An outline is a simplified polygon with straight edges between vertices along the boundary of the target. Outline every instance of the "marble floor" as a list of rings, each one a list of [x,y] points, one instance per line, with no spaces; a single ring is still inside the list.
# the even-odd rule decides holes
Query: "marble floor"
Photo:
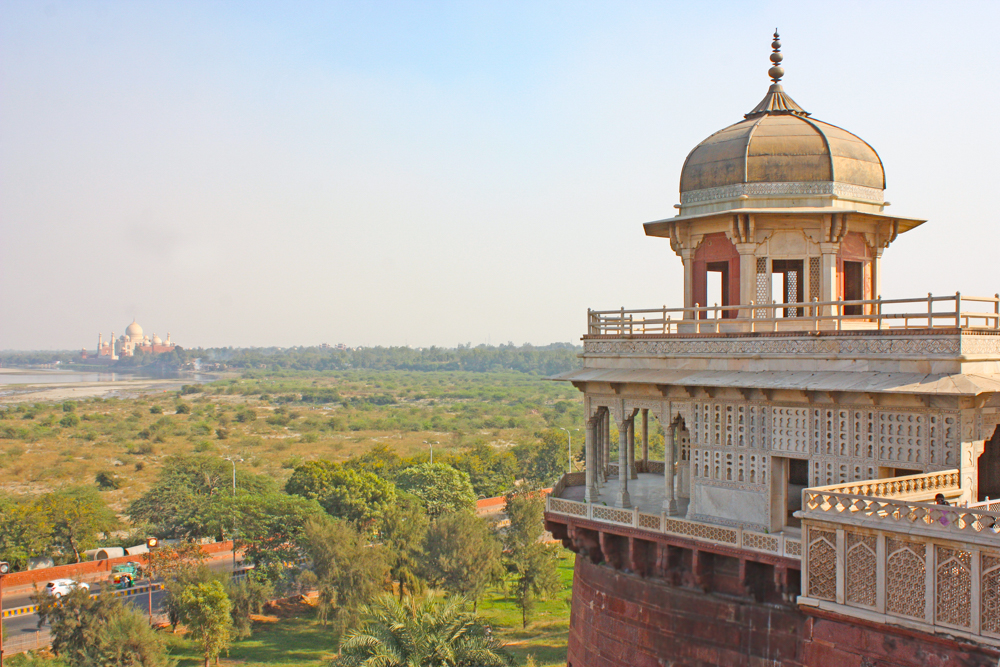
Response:
[[[642,512],[658,514],[663,508],[663,501],[665,497],[665,481],[663,475],[652,473],[638,473],[638,479],[627,481],[627,489],[629,493],[632,507],[639,507]],[[599,486],[599,496],[598,503],[618,507],[618,497],[619,483],[617,478],[609,478],[607,483]],[[563,499],[584,502],[585,486],[573,486],[565,489],[561,495]],[[678,515],[682,517],[686,515],[689,500],[685,498],[677,498]]]

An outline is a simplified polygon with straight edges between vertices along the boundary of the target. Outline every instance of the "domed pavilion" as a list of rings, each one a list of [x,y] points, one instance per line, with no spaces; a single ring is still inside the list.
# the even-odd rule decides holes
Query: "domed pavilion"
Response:
[[[900,234],[925,222],[885,214],[885,176],[882,162],[872,146],[847,130],[815,119],[783,90],[780,44],[776,32],[772,47],[770,75],[772,82],[765,96],[742,120],[709,136],[690,152],[681,171],[679,216],[645,224],[646,235],[670,238],[672,249],[682,258],[685,269],[685,308],[745,304],[854,301],[876,298],[880,293],[880,260],[883,250]],[[732,309],[716,311],[722,319],[731,319],[751,314]],[[715,274],[717,288],[710,298],[708,291],[711,274]],[[865,305],[847,306],[849,313],[862,314]],[[782,314],[792,316],[805,314],[800,307]],[[706,310],[697,315],[703,319],[711,316]]]
[[[879,286],[881,254],[895,238],[925,222],[886,212],[884,165],[873,146],[845,129],[815,119],[783,90],[780,43],[774,33],[768,94],[740,120],[699,142],[683,162],[677,216],[644,224],[646,235],[667,238],[684,265],[684,307],[589,310],[580,367],[552,379],[571,382],[583,395],[585,422],[584,470],[566,473],[546,500],[546,527],[576,554],[567,663],[577,667],[617,665],[881,665],[923,667],[931,655],[941,663],[995,667],[1000,642],[1000,296],[921,295],[883,300]]]

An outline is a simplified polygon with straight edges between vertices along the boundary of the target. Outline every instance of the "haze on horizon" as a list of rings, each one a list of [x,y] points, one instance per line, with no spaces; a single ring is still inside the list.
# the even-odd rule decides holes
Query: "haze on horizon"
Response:
[[[584,332],[586,308],[681,306],[682,267],[665,240],[644,237],[640,223],[674,215],[680,169],[687,153],[706,136],[742,118],[766,93],[769,44],[776,23],[782,35],[786,91],[816,118],[844,127],[871,143],[884,161],[892,212],[930,221],[898,239],[884,254],[883,296],[912,297],[930,292],[993,295],[1000,287],[993,266],[1000,233],[991,201],[1000,173],[995,123],[1000,55],[995,46],[1000,4],[908,2],[781,3],[707,3],[95,2],[4,2],[0,33],[0,349],[80,349],[137,319],[144,329],[185,346],[432,345],[574,341]]]

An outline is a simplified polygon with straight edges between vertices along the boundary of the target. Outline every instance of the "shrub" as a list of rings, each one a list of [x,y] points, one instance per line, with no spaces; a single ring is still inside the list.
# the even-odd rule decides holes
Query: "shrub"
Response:
[[[121,486],[121,482],[116,475],[106,471],[101,471],[96,476],[95,480],[98,486],[102,491],[111,490],[118,490]]]
[[[148,410],[152,414],[162,414],[163,410],[162,406],[158,405],[154,405]]]
[[[177,414],[189,414],[191,410],[190,411],[190,406],[186,403],[180,402],[182,403],[178,403],[175,410]]]
[[[77,426],[80,422],[80,417],[74,413],[76,412],[69,412],[59,421],[60,425],[64,427],[69,428]]]

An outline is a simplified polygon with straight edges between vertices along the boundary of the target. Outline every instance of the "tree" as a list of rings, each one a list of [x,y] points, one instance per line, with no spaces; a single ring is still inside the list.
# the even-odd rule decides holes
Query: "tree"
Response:
[[[512,451],[518,462],[518,467],[524,478],[536,484],[546,485],[557,481],[567,468],[567,456],[566,435],[560,429],[547,429],[539,435],[539,443],[525,443],[514,447]]]
[[[445,513],[474,508],[476,499],[469,477],[466,473],[457,470],[449,465],[441,463],[422,463],[403,470],[396,479],[399,488],[409,492],[421,499],[426,505],[428,515],[433,518]]]
[[[214,580],[208,582],[192,584],[185,588],[180,594],[180,617],[192,637],[201,643],[204,659],[204,666],[208,667],[213,658],[218,665],[218,657],[221,651],[228,647],[230,643],[232,630],[231,603],[221,582]]]
[[[371,601],[387,586],[389,568],[385,558],[383,547],[369,545],[368,540],[348,522],[320,515],[306,522],[302,545],[313,561],[313,568],[319,580],[320,601],[323,623],[328,612],[333,610],[337,624],[344,628],[352,622],[361,606]]]
[[[53,652],[63,658],[70,667],[165,667],[168,663],[163,640],[150,627],[146,619],[140,612],[125,606],[121,599],[107,594],[91,597],[86,589],[76,589],[58,600],[45,592],[37,597],[39,624],[48,623],[51,627]]]
[[[355,470],[369,472],[386,481],[394,482],[400,471],[406,467],[405,461],[393,450],[383,443],[376,445],[361,455],[348,460],[344,465]]]
[[[332,662],[333,667],[360,667],[364,665],[379,665],[383,667],[457,667],[461,666],[494,667],[507,667],[515,664],[515,660],[481,618],[463,610],[464,600],[457,597],[442,601],[430,593],[423,597],[400,602],[390,595],[382,595],[376,603],[363,608],[361,626],[348,632],[341,641],[339,654]]]
[[[49,545],[52,531],[52,527],[46,515],[39,511],[35,503],[29,498],[17,499],[4,495],[0,497],[0,560],[8,561],[13,570],[23,570],[27,568],[28,558],[44,553]]]
[[[37,503],[37,510],[45,517],[45,521],[52,527],[52,537],[53,545],[72,552],[77,563],[81,562],[81,551],[96,545],[98,534],[106,534],[119,526],[119,520],[93,487],[70,487],[41,496]]]
[[[404,492],[398,496],[400,502],[384,517],[381,535],[382,543],[385,547],[390,570],[390,576],[398,582],[400,599],[407,590],[412,594],[422,588],[422,576],[424,553],[423,548],[428,526],[428,519],[416,498]]]
[[[522,609],[522,626],[526,628],[538,597],[544,597],[559,589],[556,551],[540,541],[544,528],[543,522],[544,506],[543,496],[540,492],[522,491],[506,495],[506,512],[511,522],[504,536],[505,564],[512,577],[509,585],[517,604]]]
[[[475,610],[481,597],[489,586],[502,578],[501,545],[486,522],[470,512],[456,512],[439,517],[428,529],[424,545],[427,576],[431,582],[454,594],[461,595],[471,600]]]
[[[331,461],[319,460],[308,462],[296,468],[285,487],[287,493],[316,500],[331,516],[351,521],[361,528],[374,529],[396,502],[396,489],[392,483],[379,478],[371,472],[359,471]]]
[[[227,461],[214,456],[188,455],[167,457],[154,485],[129,505],[126,511],[133,523],[148,524],[160,538],[184,539],[212,535],[221,538],[220,527],[214,520],[213,503],[220,497],[232,495],[232,469]],[[237,469],[236,495],[257,495],[274,491],[276,486],[269,478]]]
[[[227,591],[232,605],[231,614],[235,638],[245,638],[251,635],[252,627],[251,614],[261,614],[264,606],[274,595],[274,586],[270,581],[256,576],[251,572],[239,580],[231,579]]]
[[[478,443],[466,451],[459,454],[448,457],[447,462],[455,468],[468,474],[475,493],[479,497],[493,497],[501,495],[513,488],[518,470],[518,459],[508,450],[501,450],[484,443]]]
[[[304,527],[309,518],[321,514],[322,510],[315,501],[278,492],[259,495],[242,494],[235,497],[225,496],[217,497],[212,504],[213,524],[219,526],[219,530],[234,536],[234,548],[243,550],[246,558],[262,570],[272,570],[269,574],[283,567],[283,563],[297,559],[301,553],[298,546],[303,536]]]
[[[176,544],[160,546],[146,554],[146,561],[145,568],[152,578],[173,579],[180,577],[183,573],[194,570],[203,564],[207,557],[200,545],[192,542],[184,542]]]

